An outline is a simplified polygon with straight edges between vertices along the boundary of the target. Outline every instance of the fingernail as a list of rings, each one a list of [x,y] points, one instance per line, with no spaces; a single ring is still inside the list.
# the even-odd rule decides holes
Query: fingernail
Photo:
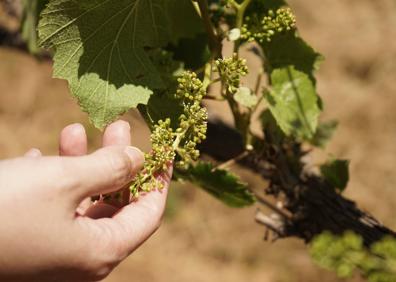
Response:
[[[130,130],[130,126],[129,122],[122,120],[118,120],[114,122],[107,127],[113,127],[113,126],[117,127],[119,126],[124,127],[129,129],[127,130]]]
[[[143,166],[144,160],[144,155],[141,150],[138,149],[138,148],[130,146],[129,146],[125,148],[125,152],[129,157],[131,160],[133,164],[134,168],[139,169]]]
[[[68,134],[78,135],[82,132],[85,133],[85,129],[83,125],[79,123],[73,123],[75,124],[71,124],[67,126],[66,126],[62,132],[63,133],[68,132]]]
[[[33,148],[31,149],[27,152],[25,153],[25,157],[33,157],[31,158],[41,157],[42,155],[41,151],[40,150],[36,148]]]

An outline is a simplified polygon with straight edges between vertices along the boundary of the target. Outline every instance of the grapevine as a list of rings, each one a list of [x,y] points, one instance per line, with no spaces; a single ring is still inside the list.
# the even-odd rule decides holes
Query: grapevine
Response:
[[[268,11],[268,15],[265,16],[260,20],[256,18],[252,19],[250,17],[246,17],[246,22],[241,29],[241,38],[250,41],[257,41],[261,43],[266,42],[270,42],[273,37],[277,34],[288,32],[295,30],[296,26],[296,20],[290,8],[280,8],[275,11],[271,10]]]
[[[197,77],[195,73],[189,72],[185,72],[177,79],[178,85],[175,96],[180,102],[183,108],[183,113],[179,118],[176,130],[171,129],[171,119],[160,120],[155,125],[151,135],[152,151],[145,155],[145,163],[142,172],[138,174],[130,188],[132,194],[135,198],[139,196],[139,191],[149,192],[154,189],[163,189],[163,183],[156,176],[167,171],[169,163],[173,161],[177,155],[176,167],[184,168],[199,158],[199,152],[196,148],[197,144],[201,143],[206,137],[207,123],[207,110],[201,106],[201,102],[205,94],[203,84]]]
[[[255,203],[259,206],[255,220],[266,228],[266,238],[298,237],[310,245],[311,255],[318,264],[344,277],[353,275],[355,270],[371,281],[396,281],[395,252],[395,233],[341,194],[347,185],[349,177],[349,161],[332,158],[312,169],[304,157],[317,147],[325,147],[336,127],[336,121],[322,122],[319,118],[324,106],[317,92],[315,73],[324,58],[300,36],[297,26],[298,18],[284,0],[157,0],[153,1],[83,0],[45,0],[46,8],[42,10],[38,30],[40,46],[54,51],[54,76],[68,81],[71,93],[96,127],[103,128],[129,110],[137,108],[151,130],[151,151],[145,155],[144,167],[130,185],[130,194],[136,200],[144,193],[165,187],[160,177],[173,163],[177,180],[187,180],[200,187],[227,205],[234,207],[245,207]],[[208,99],[223,102],[233,115],[233,127],[210,119],[205,104]],[[266,181],[259,193],[228,169],[236,164],[253,171]],[[251,52],[260,63],[260,69],[249,69],[245,52]],[[245,80],[249,72],[258,76],[254,85],[248,85]],[[259,133],[252,131],[252,124],[257,116],[261,127]],[[231,48],[233,54],[227,55],[223,44]],[[210,155],[210,161],[203,161],[200,155]],[[270,208],[271,214],[264,213],[262,207]],[[267,199],[276,199],[277,206]]]

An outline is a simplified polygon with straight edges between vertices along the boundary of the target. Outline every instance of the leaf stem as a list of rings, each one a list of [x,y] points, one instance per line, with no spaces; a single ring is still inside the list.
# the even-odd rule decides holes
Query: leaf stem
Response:
[[[204,72],[203,85],[204,89],[208,89],[206,88],[211,84],[212,70],[212,60],[208,60],[210,61],[205,64]]]

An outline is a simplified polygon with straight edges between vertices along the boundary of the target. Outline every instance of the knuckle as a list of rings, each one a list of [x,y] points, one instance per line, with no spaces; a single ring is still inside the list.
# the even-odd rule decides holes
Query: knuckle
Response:
[[[77,187],[80,185],[80,178],[78,177],[70,177],[70,176],[75,174],[74,168],[73,166],[68,160],[64,159],[59,159],[56,163],[50,167],[53,171],[53,175],[58,175],[57,183],[57,187],[62,190],[66,190],[66,192],[72,191]]]
[[[115,185],[123,185],[130,180],[131,176],[132,166],[130,161],[126,154],[121,153],[113,154],[108,153],[106,157],[107,164],[110,172],[111,172],[111,177]]]

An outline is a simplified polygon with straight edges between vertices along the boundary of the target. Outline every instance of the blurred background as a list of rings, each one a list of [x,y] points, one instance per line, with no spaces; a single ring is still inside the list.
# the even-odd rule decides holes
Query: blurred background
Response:
[[[318,73],[318,90],[324,101],[325,108],[323,119],[338,119],[340,124],[331,143],[324,152],[314,152],[313,163],[324,155],[332,155],[351,160],[351,178],[346,195],[359,203],[360,207],[370,212],[391,228],[396,229],[396,15],[396,0],[288,0],[296,15],[300,32],[305,39],[327,58]],[[162,226],[152,238],[123,263],[104,282],[138,281],[143,282],[159,281],[166,282],[206,282],[219,281],[236,282],[339,281],[334,274],[318,268],[312,262],[303,243],[293,239],[280,240],[272,243],[263,241],[264,229],[253,222],[255,207],[237,210],[226,207],[203,192],[186,184],[174,184],[171,189],[166,214]],[[39,148],[46,154],[57,154],[58,135],[62,128],[70,123],[79,122],[87,127],[91,151],[99,147],[101,133],[90,125],[86,116],[71,97],[64,81],[51,79],[51,64],[47,61],[40,61],[23,52],[0,46],[0,159],[18,157],[33,146]],[[137,114],[133,113],[124,117],[132,123],[133,143],[146,150],[149,148],[147,130]],[[3,0],[0,3],[0,29],[10,31],[17,31],[20,23],[9,15],[2,4]],[[351,281],[361,281],[357,276]]]

